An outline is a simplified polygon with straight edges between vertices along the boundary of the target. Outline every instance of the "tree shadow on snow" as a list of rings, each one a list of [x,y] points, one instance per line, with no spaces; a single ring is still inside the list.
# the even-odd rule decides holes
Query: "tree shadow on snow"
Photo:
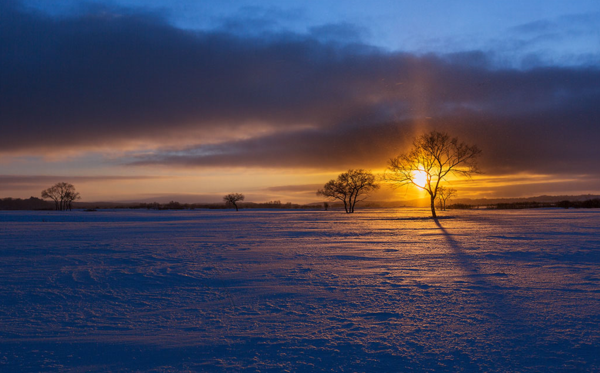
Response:
[[[435,224],[439,229],[452,252],[453,259],[468,280],[457,284],[463,294],[473,291],[477,293],[478,301],[473,305],[484,319],[480,321],[479,333],[488,333],[483,336],[486,340],[495,340],[498,344],[492,353],[499,355],[493,359],[501,361],[508,366],[523,368],[527,366],[543,366],[549,363],[549,358],[556,359],[557,353],[569,349],[570,344],[559,346],[548,341],[548,334],[544,328],[544,322],[536,319],[535,310],[526,309],[518,304],[520,294],[513,294],[519,289],[513,285],[503,286],[501,278],[507,279],[508,275],[504,273],[488,273],[477,262],[441,223],[438,219],[433,219]]]

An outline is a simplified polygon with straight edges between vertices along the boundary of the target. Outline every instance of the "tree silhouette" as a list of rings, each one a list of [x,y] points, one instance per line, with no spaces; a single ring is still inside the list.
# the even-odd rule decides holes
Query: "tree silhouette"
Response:
[[[41,192],[41,197],[44,199],[51,199],[54,201],[55,205],[55,210],[59,210],[60,196],[60,192],[57,187],[56,185],[53,186],[46,189]]]
[[[243,194],[237,193],[231,193],[223,197],[223,201],[224,200],[226,204],[231,204],[235,207],[236,211],[240,211],[238,209],[237,201],[242,201],[246,198]]]
[[[439,202],[440,209],[445,212],[447,201],[448,201],[457,194],[457,190],[453,188],[448,188],[442,185],[438,187],[438,189],[437,198]]]
[[[72,202],[76,200],[81,199],[80,194],[76,192],[75,188],[72,184],[64,182],[60,182],[46,189],[41,192],[41,197],[44,199],[52,199],[55,203],[55,209],[60,211],[68,209],[71,210],[72,208]]]
[[[72,210],[72,203],[73,201],[81,199],[81,198],[80,194],[73,189],[74,190],[69,190],[65,192],[64,199],[64,209]]]
[[[339,200],[343,202],[346,213],[353,213],[355,208],[356,203],[362,201],[367,198],[369,193],[379,188],[379,185],[375,183],[375,177],[370,171],[366,171],[362,169],[350,169],[348,172],[340,174],[337,178],[326,183],[323,188],[317,191],[316,195],[326,197],[332,200]]]
[[[414,139],[412,148],[409,152],[390,159],[388,168],[384,176],[385,180],[389,182],[395,187],[413,185],[429,193],[432,214],[432,218],[437,218],[435,210],[435,202],[441,182],[449,175],[468,177],[478,172],[476,160],[482,151],[476,146],[458,142],[458,138],[452,138],[446,133],[432,131]]]

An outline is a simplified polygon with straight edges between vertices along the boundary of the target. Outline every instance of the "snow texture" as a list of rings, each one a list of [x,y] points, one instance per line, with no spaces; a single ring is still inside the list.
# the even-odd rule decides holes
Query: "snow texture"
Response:
[[[349,216],[338,211],[146,211],[0,212],[0,372],[77,371],[199,371],[300,372],[325,371],[369,372],[376,371],[521,372],[600,371],[600,210],[451,211],[434,222],[425,209],[363,210]]]

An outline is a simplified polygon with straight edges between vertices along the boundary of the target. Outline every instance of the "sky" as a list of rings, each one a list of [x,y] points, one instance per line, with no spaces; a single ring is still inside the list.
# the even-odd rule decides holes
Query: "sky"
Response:
[[[38,197],[43,189],[61,180],[73,183],[85,201],[144,201],[217,202],[228,192],[243,192],[249,201],[315,202],[321,200],[314,192],[327,181],[352,167],[383,172],[389,159],[409,150],[413,138],[428,130],[444,131],[482,149],[481,174],[469,181],[451,180],[461,198],[525,197],[539,195],[600,194],[600,175],[596,169],[600,154],[600,2],[594,1],[385,1],[213,1],[137,0],[87,1],[0,0],[0,197]],[[414,189],[393,190],[384,186],[373,199],[403,200],[421,196]]]

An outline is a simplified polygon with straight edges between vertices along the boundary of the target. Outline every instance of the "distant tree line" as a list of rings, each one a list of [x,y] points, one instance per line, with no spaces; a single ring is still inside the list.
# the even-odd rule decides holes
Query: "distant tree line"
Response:
[[[39,198],[33,197],[28,198],[30,199],[10,198],[6,198],[0,199],[0,210],[52,210],[54,207],[52,203]]]
[[[445,209],[515,209],[538,208],[600,208],[600,199],[590,199],[582,201],[575,201],[565,200],[557,202],[526,202],[504,203],[481,205],[459,203],[447,205]],[[91,210],[104,208],[117,209],[138,209],[161,210],[183,210],[206,209],[226,209],[229,207],[222,203],[181,203],[174,201],[162,204],[157,202],[149,203],[145,203],[109,204],[97,205],[93,203],[81,203],[80,207]],[[320,203],[304,204],[282,203],[279,201],[270,201],[263,203],[259,203],[247,202],[243,204],[243,208],[256,209],[294,209],[317,210],[327,210],[332,207],[339,208],[344,208],[341,202],[336,204]],[[0,199],[0,210],[54,210],[54,203],[34,197],[28,199],[12,198],[6,198]],[[367,203],[363,207],[382,208],[379,204]]]
[[[524,209],[539,208],[543,208],[556,207],[556,204],[551,203],[537,202],[516,202],[514,203],[499,203],[492,205],[488,206],[488,208],[495,209]]]
[[[155,203],[140,203],[115,206],[114,208],[165,210],[183,210],[206,209],[227,209],[231,207],[223,203],[181,203],[174,201],[165,204]],[[290,202],[284,203],[277,201],[272,201],[263,203],[245,202],[241,205],[238,201],[238,208],[255,209],[300,209],[321,210],[325,208],[322,203],[305,204],[294,204]]]
[[[455,203],[457,204],[452,204],[447,206],[447,209],[477,209],[480,207],[477,205]]]
[[[557,202],[543,202],[531,201],[523,202],[501,203],[482,205],[460,204],[453,204],[446,207],[449,209],[476,209],[480,208],[489,209],[497,209],[501,210],[506,209],[522,209],[545,208],[600,208],[600,199],[589,199],[582,201],[575,201],[565,200]]]
[[[579,201],[561,201],[557,203],[556,202],[556,207],[559,207],[567,209],[570,208],[600,208],[600,199],[589,199],[591,200]]]

